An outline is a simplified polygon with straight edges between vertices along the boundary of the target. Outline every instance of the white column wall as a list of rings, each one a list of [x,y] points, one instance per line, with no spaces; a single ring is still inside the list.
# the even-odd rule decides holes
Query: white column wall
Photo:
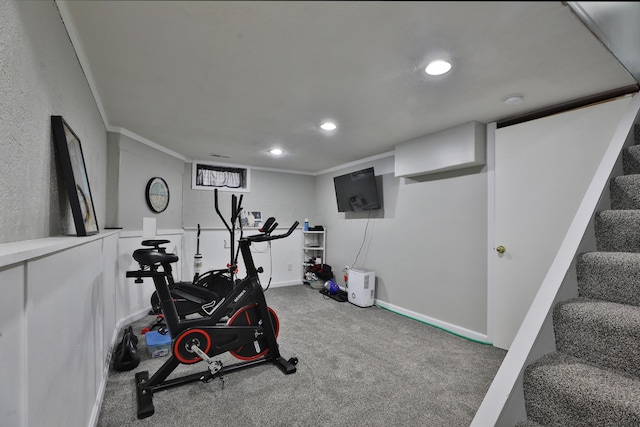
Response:
[[[0,352],[2,359],[0,366],[0,419],[3,426],[37,426],[50,425],[83,426],[95,424],[100,408],[102,393],[105,386],[110,352],[117,328],[115,313],[115,269],[117,258],[118,235],[113,232],[84,238],[66,237],[42,239],[0,245],[0,286],[3,296],[0,300]]]
[[[25,292],[24,285],[26,268],[25,264],[16,264],[0,270],[0,291],[3,297],[0,301],[0,354],[4,362],[0,364],[0,419],[9,426],[19,426],[26,425],[26,399],[25,395],[27,388],[25,379],[27,370],[26,356],[27,352],[27,343],[25,337],[26,325],[25,302]]]

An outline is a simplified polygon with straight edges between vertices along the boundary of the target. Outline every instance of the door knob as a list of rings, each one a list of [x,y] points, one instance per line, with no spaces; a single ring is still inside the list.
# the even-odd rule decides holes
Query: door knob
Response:
[[[498,246],[497,248],[496,246],[496,251],[500,254],[506,253],[505,252],[506,250],[504,246]]]

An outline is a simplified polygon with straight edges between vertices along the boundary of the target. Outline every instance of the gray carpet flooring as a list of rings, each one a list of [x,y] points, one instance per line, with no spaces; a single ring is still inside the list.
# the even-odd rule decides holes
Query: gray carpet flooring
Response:
[[[500,349],[468,340],[375,306],[363,308],[329,299],[307,285],[268,289],[266,293],[268,304],[277,312],[280,322],[279,344],[281,353],[287,359],[294,356],[299,359],[296,373],[286,376],[274,365],[267,364],[228,374],[224,378],[224,388],[220,378],[208,383],[195,382],[154,394],[155,415],[141,420],[136,417],[135,373],[146,369],[152,374],[167,358],[150,359],[140,331],[156,317],[151,315],[133,323],[134,332],[140,337],[138,348],[142,356],[141,364],[132,371],[118,372],[111,369],[98,422],[100,427],[129,425],[184,426],[191,425],[224,426],[465,426],[469,425],[506,353]],[[172,376],[205,370],[204,363],[180,367]],[[228,354],[222,354],[218,359],[228,365],[236,360]]]

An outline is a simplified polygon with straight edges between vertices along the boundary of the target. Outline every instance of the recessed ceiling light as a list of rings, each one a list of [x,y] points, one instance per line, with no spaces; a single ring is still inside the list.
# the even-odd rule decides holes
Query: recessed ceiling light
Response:
[[[336,129],[337,127],[338,126],[334,123],[330,121],[327,121],[323,123],[319,126],[324,130],[331,131]]]
[[[442,60],[436,60],[429,63],[425,69],[425,72],[430,75],[441,75],[446,73],[453,67],[449,62]]]
[[[514,95],[509,95],[504,98],[503,101],[506,105],[518,105],[522,103],[524,99],[525,98],[521,95],[513,94]]]
[[[277,156],[281,155],[283,154],[283,150],[279,148],[274,148],[269,151],[272,155]]]

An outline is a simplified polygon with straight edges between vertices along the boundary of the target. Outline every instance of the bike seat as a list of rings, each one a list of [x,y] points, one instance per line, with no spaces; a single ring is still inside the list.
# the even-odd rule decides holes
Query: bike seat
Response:
[[[157,249],[165,249],[160,247],[159,246],[159,245],[169,243],[171,241],[164,239],[159,240],[153,239],[150,240],[145,240],[140,243],[144,246],[152,246],[156,248]]]
[[[133,252],[133,257],[139,264],[144,265],[154,265],[159,263],[162,264],[177,262],[179,258],[177,255],[168,253],[160,252],[155,249],[138,249]]]

